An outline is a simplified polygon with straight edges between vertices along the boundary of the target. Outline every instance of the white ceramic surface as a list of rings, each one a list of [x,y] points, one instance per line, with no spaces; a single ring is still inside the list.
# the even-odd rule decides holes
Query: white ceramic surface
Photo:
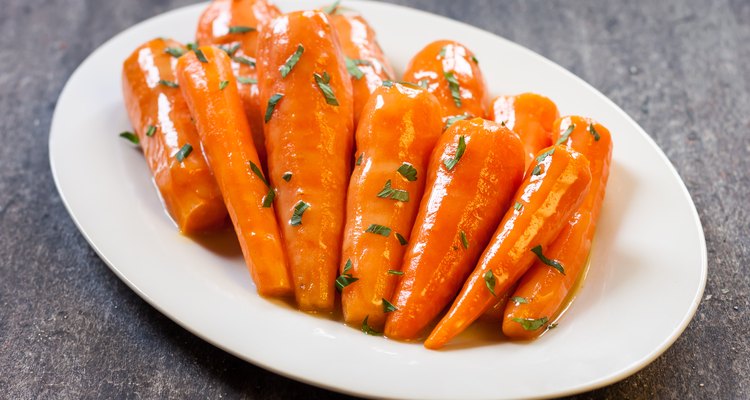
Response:
[[[563,114],[583,114],[599,120],[613,132],[614,150],[611,177],[592,256],[589,278],[557,328],[535,342],[526,344],[497,341],[484,333],[468,332],[476,340],[441,351],[429,351],[417,344],[406,344],[366,335],[339,322],[307,315],[258,297],[235,242],[224,246],[220,240],[197,243],[179,234],[163,210],[140,152],[116,135],[130,127],[121,96],[120,83],[121,62],[137,45],[159,35],[190,42],[202,4],[178,9],[144,21],[109,40],[86,59],[68,81],[57,104],[50,134],[51,167],[61,196],[81,232],[109,267],[141,297],[185,328],[213,344],[252,363],[302,381],[346,393],[378,397],[463,399],[541,397],[569,394],[604,386],[630,375],[654,360],[675,341],[692,317],[702,296],[707,269],[705,241],[698,216],[687,190],[667,158],[641,128],[618,107],[586,83],[550,61],[518,45],[468,25],[408,8],[378,3],[347,1],[345,5],[363,12],[379,34],[380,44],[400,72],[411,56],[430,41],[447,37],[460,41],[476,52],[493,95],[534,90],[555,100]],[[277,1],[284,11],[296,7],[294,1]]]

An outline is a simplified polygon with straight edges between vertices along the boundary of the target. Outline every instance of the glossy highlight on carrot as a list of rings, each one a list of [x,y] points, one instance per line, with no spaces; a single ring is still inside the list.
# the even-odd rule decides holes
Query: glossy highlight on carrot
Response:
[[[400,271],[403,254],[424,191],[430,154],[442,132],[441,108],[436,98],[425,90],[395,83],[377,89],[363,110],[362,119],[356,134],[358,161],[349,184],[346,213],[347,219],[341,260],[352,263],[348,271],[341,271],[342,275],[348,274],[358,280],[341,289],[344,318],[348,324],[359,326],[366,317],[372,329],[382,331],[387,312],[392,312],[387,303],[392,301],[392,295],[399,278],[393,271]],[[388,230],[376,233],[369,229],[374,224],[384,227]]]
[[[301,310],[327,312],[333,311],[335,296],[334,282],[340,263],[341,248],[345,219],[346,195],[351,169],[353,138],[353,102],[351,82],[338,41],[326,14],[319,11],[299,11],[277,17],[261,30],[258,53],[258,81],[261,103],[264,108],[266,143],[269,159],[269,177],[273,186],[277,188],[276,211],[291,267],[297,303]],[[293,57],[300,47],[304,49],[298,57]]]
[[[461,115],[466,115],[470,117],[484,117],[487,92],[484,79],[479,66],[479,59],[467,48],[458,42],[446,40],[439,40],[429,44],[412,58],[403,76],[403,80],[424,86],[437,97],[443,107],[443,116],[446,121],[450,118]]]
[[[534,251],[544,251],[555,238],[573,213],[580,205],[589,189],[591,178],[588,159],[565,146],[554,146],[539,153],[514,198],[512,207],[506,214],[498,229],[448,312],[437,325],[424,343],[426,348],[439,349],[464,330],[496,302],[497,296],[510,288],[532,264],[537,257]]]
[[[393,302],[399,310],[389,313],[385,331],[387,337],[402,340],[415,340],[420,338],[426,328],[453,299],[470,273],[505,213],[511,206],[510,201],[523,179],[524,169],[523,149],[518,136],[499,124],[479,118],[455,122],[441,137],[430,160],[427,176],[427,187],[403,262],[401,278]],[[462,136],[464,140],[465,151],[453,169],[449,170],[444,161],[454,158]]]
[[[523,94],[499,96],[493,100],[490,106],[490,113],[495,122],[503,124],[520,136],[526,152],[526,166],[530,165],[539,151],[552,145],[552,125],[559,116],[555,103],[547,97],[533,93],[521,93]]]
[[[376,37],[376,33],[361,15],[348,12],[338,11],[328,17],[336,32],[346,59],[347,70],[351,76],[354,100],[354,125],[357,126],[363,108],[374,91],[382,85],[383,81],[394,79],[395,74],[378,43]]]
[[[219,185],[247,264],[251,272],[259,293],[264,296],[280,297],[290,295],[293,289],[279,229],[276,223],[272,202],[267,200],[275,193],[268,185],[258,166],[259,161],[237,89],[229,58],[223,51],[205,45],[194,52],[187,53],[179,59],[177,67],[179,83],[195,122],[206,157]]]
[[[524,300],[520,302],[509,302],[505,310],[503,322],[503,333],[511,339],[529,340],[539,336],[545,331],[546,326],[556,320],[565,306],[572,289],[583,274],[591,248],[593,238],[606,189],[612,150],[612,143],[609,131],[603,126],[588,118],[577,116],[569,116],[557,120],[554,124],[555,140],[586,156],[590,163],[592,178],[591,188],[577,211],[571,216],[559,235],[549,247],[546,256],[559,262],[564,266],[566,274],[562,275],[541,261],[536,261],[520,281],[512,296]],[[547,322],[536,329],[525,329],[522,321],[544,320]]]
[[[242,103],[252,132],[254,143],[263,169],[265,172],[267,160],[263,127],[263,117],[259,100],[259,91],[256,83],[257,79],[256,57],[259,34],[258,30],[265,23],[282,13],[277,8],[266,0],[213,0],[199,18],[196,33],[196,40],[199,46],[212,45],[219,46],[230,56],[238,90],[242,99]]]
[[[176,81],[174,68],[177,59],[167,51],[172,48],[177,55],[186,48],[176,41],[167,39],[154,39],[138,47],[123,63],[122,80],[123,95],[130,120],[139,139],[142,150],[154,177],[154,181],[168,212],[183,233],[192,233],[215,230],[226,226],[227,212],[218,187],[212,173],[203,157],[199,144],[198,134],[190,118],[189,110],[180,90],[169,85]],[[195,147],[195,155],[180,161],[175,156],[186,144]]]

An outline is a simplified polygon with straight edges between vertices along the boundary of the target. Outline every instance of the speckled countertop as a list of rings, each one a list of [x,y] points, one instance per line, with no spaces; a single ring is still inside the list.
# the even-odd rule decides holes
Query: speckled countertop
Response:
[[[49,167],[47,141],[51,117],[60,91],[75,68],[93,50],[115,34],[141,20],[191,2],[187,0],[136,0],[103,2],[91,0],[4,0],[0,9],[0,237],[0,398],[204,398],[305,399],[346,397],[284,378],[235,358],[187,332],[140,299],[105,266],[76,229],[55,189]],[[658,1],[545,0],[457,1],[399,0],[395,2],[463,21],[517,42],[553,60],[593,85],[625,110],[656,140],[683,178],[695,202],[704,227],[708,249],[709,276],[704,299],[688,329],[667,352],[642,371],[617,384],[578,396],[582,398],[750,398],[750,316],[748,300],[750,275],[750,2],[746,0],[680,0]]]

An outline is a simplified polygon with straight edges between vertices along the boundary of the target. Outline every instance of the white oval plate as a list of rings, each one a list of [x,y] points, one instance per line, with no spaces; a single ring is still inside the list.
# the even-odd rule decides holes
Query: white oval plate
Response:
[[[495,342],[486,335],[478,335],[473,345],[454,346],[446,351],[428,351],[418,344],[407,344],[365,335],[336,321],[310,316],[258,297],[235,243],[222,246],[220,240],[200,244],[179,234],[159,203],[142,155],[116,134],[131,129],[121,97],[120,81],[121,63],[139,44],[158,36],[170,36],[186,42],[191,40],[203,4],[178,9],[144,21],[114,37],[91,54],[72,75],[59,98],[50,133],[50,158],[55,181],[70,214],[89,243],[116,274],[138,294],[171,319],[207,341],[239,357],[270,370],[321,387],[352,394],[388,398],[476,399],[560,396],[597,388],[627,377],[654,360],[676,340],[691,319],[703,294],[707,268],[705,240],[698,216],[688,192],[673,167],[648,135],[615,104],[577,77],[539,55],[492,34],[455,21],[403,7],[371,2],[347,1],[347,5],[362,12],[378,32],[381,45],[397,69],[402,71],[411,56],[427,43],[446,36],[466,44],[477,53],[492,94],[532,91],[547,95],[557,103],[562,113],[592,116],[609,128],[615,141],[611,177],[592,256],[590,273],[576,300],[557,328],[533,343]],[[298,7],[293,0],[284,0],[278,6],[287,11]]]

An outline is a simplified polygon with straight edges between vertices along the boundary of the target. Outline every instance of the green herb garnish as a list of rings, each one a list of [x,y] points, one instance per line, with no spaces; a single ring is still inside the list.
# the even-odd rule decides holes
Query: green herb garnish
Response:
[[[228,80],[224,80],[222,81],[221,81],[219,86],[219,90],[222,90],[226,88],[229,83],[229,81]]]
[[[361,59],[351,59],[347,57],[345,59],[345,63],[348,71],[351,76],[358,80],[362,78],[364,74],[357,65],[371,65],[370,61]]]
[[[453,158],[444,160],[444,165],[449,171],[453,169],[459,161],[463,155],[465,151],[466,146],[465,139],[464,135],[460,135],[458,146],[455,154]]]
[[[384,187],[376,196],[382,198],[390,199],[403,202],[409,202],[409,195],[407,191],[398,189],[393,189],[391,186],[391,180],[387,180]]]
[[[360,154],[357,159],[355,163],[356,166],[358,166],[362,164],[364,153],[360,153]]]
[[[400,244],[401,245],[403,246],[408,244],[408,241],[399,233],[395,233],[395,235],[398,240]]]
[[[310,204],[300,200],[294,207],[292,216],[289,222],[291,226],[297,226],[302,224],[302,217],[304,213],[310,206]]]
[[[181,147],[175,155],[175,159],[176,158],[178,162],[183,162],[184,159],[192,152],[193,148],[191,144],[187,143]]]
[[[346,287],[351,284],[355,282],[359,279],[347,274],[343,274],[338,277],[337,277],[335,281],[335,285],[338,291],[341,291]]]
[[[404,275],[404,272],[395,270],[388,270],[388,272],[387,273],[391,275],[396,275],[400,276]]]
[[[459,234],[462,245],[465,249],[468,249],[469,247],[469,243],[465,233],[462,229]]]
[[[451,127],[454,123],[458,121],[463,120],[470,118],[470,114],[461,114],[448,118],[446,121],[446,123],[443,129],[446,130]]]
[[[378,332],[368,325],[368,321],[369,315],[364,318],[364,319],[361,326],[361,331],[365,333],[365,334],[377,336],[381,335],[383,333]]]
[[[236,44],[230,47],[218,46],[222,50],[230,57],[234,56],[234,54],[238,51],[240,47],[240,43],[236,43]]]
[[[536,159],[537,162],[541,162],[543,161],[549,156],[553,155],[554,153],[555,148],[553,147],[548,150],[540,154]]]
[[[519,202],[515,202],[514,209],[518,211],[520,211],[522,209],[523,205]]]
[[[208,63],[208,61],[203,52],[198,48],[197,47],[194,51],[198,60],[202,63]]]
[[[290,172],[286,172],[282,175],[282,179],[287,182],[289,182],[290,181],[292,177],[292,173]]]
[[[192,51],[198,48],[198,45],[196,43],[192,42],[188,42],[186,45],[187,49],[190,51]]]
[[[342,291],[342,289],[349,285],[358,280],[358,278],[354,278],[349,272],[353,265],[351,259],[348,259],[344,266],[342,274],[335,280],[335,285],[338,291]]]
[[[266,110],[264,119],[265,123],[268,123],[272,117],[274,109],[283,96],[283,94],[277,93],[276,93],[269,98],[267,108]]]
[[[376,234],[386,237],[388,237],[392,231],[389,227],[377,224],[371,224],[364,232]]]
[[[299,43],[295,52],[287,58],[286,62],[279,68],[282,78],[284,78],[288,75],[299,60],[304,52],[304,47]]]
[[[244,26],[232,26],[228,28],[228,33],[232,34],[239,33],[239,34],[244,33],[255,31],[256,31],[256,27]]]
[[[383,312],[386,313],[387,313],[399,310],[393,304],[386,300],[387,299],[382,298]]]
[[[556,143],[558,145],[565,143],[574,130],[575,128],[575,124],[570,124],[572,125],[569,125],[565,132],[562,134]]]
[[[339,105],[332,88],[329,84],[330,80],[330,76],[327,72],[323,72],[323,74],[314,73],[314,77],[317,84],[321,92],[324,96],[327,104],[337,106]]]
[[[470,57],[473,62],[478,65],[479,63],[479,62],[476,56],[472,54]]]
[[[247,65],[251,67],[255,67],[256,63],[254,59],[246,58],[248,57],[239,56],[235,56],[231,58],[234,61],[241,64]]]
[[[128,131],[124,131],[119,134],[120,137],[125,139],[136,145],[138,145],[140,141],[139,140],[138,136],[133,133]]]
[[[265,178],[263,174],[261,169],[252,161],[248,161],[248,163],[252,172],[268,187],[270,187],[269,181]]]
[[[535,176],[541,174],[541,165],[539,164],[537,164],[532,171],[532,175]]]
[[[543,263],[554,268],[560,272],[561,274],[565,275],[565,271],[563,265],[557,261],[548,258],[543,254],[541,245],[537,245],[537,246],[531,249],[531,250],[539,259]]]
[[[522,326],[524,330],[531,331],[537,330],[543,326],[547,323],[548,319],[547,317],[542,317],[538,319],[523,318],[525,319],[519,318],[512,318],[512,321],[519,323]]]
[[[493,270],[488,270],[484,275],[484,279],[486,286],[489,290],[492,295],[496,297],[495,289],[496,279],[492,271]]]
[[[590,132],[593,136],[595,141],[599,141],[600,140],[600,136],[598,132],[595,129],[593,124],[589,124],[588,128],[589,134]]]
[[[179,86],[176,82],[165,80],[164,81],[163,79],[158,81],[159,84],[172,88],[178,88]]]
[[[262,207],[266,208],[270,208],[273,204],[275,197],[276,193],[274,189],[275,188],[269,187],[267,193],[264,197],[262,201]]]
[[[146,132],[146,136],[148,137],[152,137],[155,133],[156,131],[156,127],[153,125],[149,125]]]
[[[168,47],[163,51],[166,53],[176,58],[178,58],[182,56],[185,52],[186,51],[182,49],[177,47]]]
[[[418,82],[418,86],[423,89],[428,89],[429,81],[428,79],[423,79]]]
[[[461,108],[462,104],[460,93],[460,86],[459,82],[455,76],[453,71],[447,71],[449,72],[444,72],[444,76],[448,82],[452,97],[456,106]]]
[[[417,181],[417,170],[412,164],[404,162],[396,171],[403,176],[403,177],[409,181]]]
[[[514,302],[518,305],[519,304],[524,304],[528,303],[527,299],[518,296],[514,296],[509,299]]]
[[[257,84],[257,79],[249,77],[238,76],[237,79],[241,84]]]

